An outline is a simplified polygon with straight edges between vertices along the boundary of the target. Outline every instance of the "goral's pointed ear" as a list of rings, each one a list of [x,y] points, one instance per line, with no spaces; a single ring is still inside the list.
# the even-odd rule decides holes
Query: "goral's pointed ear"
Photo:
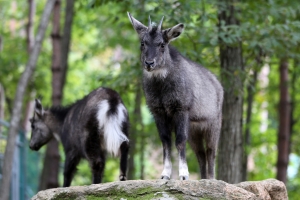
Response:
[[[42,105],[39,99],[35,99],[35,112],[40,119],[44,114],[44,110]]]
[[[148,27],[143,24],[137,20],[133,17],[131,15],[128,11],[127,13],[129,18],[134,28],[138,34],[140,39],[141,39],[147,30]]]
[[[181,24],[178,24],[171,28],[164,30],[163,33],[164,37],[166,38],[168,42],[170,42],[180,36],[184,29],[184,24],[180,23]]]

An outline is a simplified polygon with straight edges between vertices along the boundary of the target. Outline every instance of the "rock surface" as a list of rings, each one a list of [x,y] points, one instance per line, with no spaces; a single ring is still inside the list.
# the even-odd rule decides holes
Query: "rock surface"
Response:
[[[257,198],[257,199],[270,200],[281,200],[288,199],[286,188],[283,182],[279,181],[275,179],[268,179],[266,180],[260,181],[256,181],[242,182],[238,184],[235,184],[235,186],[240,187],[246,190],[255,194]]]
[[[82,200],[105,199],[117,199],[121,200],[142,199],[142,200],[153,199],[169,200],[174,199],[205,199],[220,200],[224,199],[239,200],[243,199],[248,200],[256,199],[263,200],[283,200],[288,199],[285,185],[280,181],[273,179],[269,179],[262,181],[243,182],[238,184],[229,184],[223,181],[217,180],[209,180],[205,179],[203,180],[190,180],[186,181],[172,180],[135,180],[120,182],[116,182],[100,184],[95,184],[88,186],[75,186],[67,188],[58,188],[41,191],[32,198],[32,200],[44,200],[49,199],[54,200],[58,199],[71,200]]]

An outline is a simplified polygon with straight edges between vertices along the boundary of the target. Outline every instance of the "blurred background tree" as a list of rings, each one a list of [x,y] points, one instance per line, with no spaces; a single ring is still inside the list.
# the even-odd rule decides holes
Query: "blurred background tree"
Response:
[[[189,1],[177,0],[157,1],[139,0],[113,0],[109,1],[103,0],[74,1],[74,7],[70,6],[68,1],[62,1],[58,10],[60,17],[56,23],[61,28],[54,33],[54,25],[49,24],[37,66],[24,97],[24,106],[20,117],[27,122],[26,114],[32,100],[37,97],[41,97],[44,104],[51,106],[56,98],[61,98],[61,105],[68,105],[100,86],[111,87],[120,93],[130,114],[130,138],[131,144],[128,175],[129,179],[159,179],[162,168],[162,149],[153,118],[146,107],[141,85],[142,70],[139,59],[139,41],[127,17],[127,11],[147,25],[149,14],[156,23],[165,15],[163,27],[167,28],[179,23],[187,25],[182,36],[172,43],[182,54],[206,67],[215,73],[223,83],[225,90],[233,92],[225,96],[227,102],[231,102],[225,110],[226,116],[234,116],[230,119],[224,118],[223,125],[234,117],[236,123],[226,131],[222,130],[217,165],[217,178],[230,182],[237,182],[247,180],[259,180],[276,177],[286,183],[290,199],[296,199],[300,188],[300,142],[299,138],[300,98],[299,85],[300,68],[299,64],[300,54],[299,50],[300,32],[300,5],[297,0],[249,1],[227,1],[215,0],[211,1],[197,0]],[[0,1],[0,18],[3,25],[0,31],[0,83],[3,87],[0,97],[5,90],[4,110],[5,115],[1,118],[8,122],[12,116],[13,103],[18,81],[23,72],[28,59],[26,39],[26,26],[29,19],[29,1]],[[40,179],[47,157],[47,148],[43,147],[38,153],[27,150],[26,174],[30,192],[26,191],[29,199],[43,184]],[[82,161],[71,185],[91,184],[91,175],[87,162]],[[118,179],[118,159],[109,157],[105,169],[104,182],[114,181]],[[52,65],[66,70],[66,79],[61,83],[61,96],[52,97],[52,92],[55,88],[52,84],[59,83],[60,78],[55,78],[54,73],[59,71],[50,69]],[[195,156],[188,146],[187,156],[191,179],[199,179],[199,171]],[[45,5],[45,1],[35,1],[33,29],[36,31]],[[51,39],[60,38],[61,62],[55,66],[51,58],[54,54]],[[289,108],[289,112],[283,115],[280,111],[280,85],[286,86],[287,95],[285,103]],[[59,145],[60,164],[57,165],[59,172],[57,183],[62,184],[62,168],[64,161],[63,148]],[[0,146],[0,154],[4,154],[6,143],[7,129],[2,127]],[[69,37],[66,29],[68,25],[72,28],[70,34],[70,51],[62,50],[65,37]],[[280,83],[280,67],[284,60],[287,79]],[[74,12],[73,20],[66,21],[69,12]],[[228,68],[224,67],[224,55],[227,55],[227,64]],[[224,47],[228,50],[238,49],[235,53],[225,52]],[[236,155],[224,160],[224,155],[230,156],[233,151]],[[286,128],[282,128],[281,118],[285,120]],[[173,178],[179,177],[174,169]],[[286,152],[280,158],[279,153],[282,151]],[[229,136],[235,131],[237,135],[233,137]],[[233,59],[239,59],[237,65]],[[280,142],[285,142],[282,149]],[[231,175],[239,178],[230,179]],[[27,132],[27,140],[31,136]],[[230,165],[233,161],[238,165]],[[238,97],[238,103],[234,102]],[[176,164],[176,156],[173,159]],[[233,7],[235,12],[231,13]]]

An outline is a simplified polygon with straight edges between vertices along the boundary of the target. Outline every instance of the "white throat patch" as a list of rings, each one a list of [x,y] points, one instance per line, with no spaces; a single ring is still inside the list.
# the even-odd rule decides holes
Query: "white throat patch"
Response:
[[[168,70],[165,68],[161,68],[163,69],[159,69],[152,71],[150,71],[150,72],[144,69],[144,72],[145,76],[149,77],[147,78],[158,77],[163,79],[164,77],[165,79],[168,74]]]

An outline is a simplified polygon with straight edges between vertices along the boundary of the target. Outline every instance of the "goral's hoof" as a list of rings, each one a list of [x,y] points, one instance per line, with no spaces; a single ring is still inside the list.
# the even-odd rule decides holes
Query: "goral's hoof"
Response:
[[[188,180],[189,178],[189,176],[180,176],[180,180]]]
[[[170,177],[166,176],[161,176],[161,179],[166,180],[170,180]]]
[[[119,180],[122,181],[126,181],[127,179],[127,177],[123,175],[121,175],[120,177],[119,175]]]

